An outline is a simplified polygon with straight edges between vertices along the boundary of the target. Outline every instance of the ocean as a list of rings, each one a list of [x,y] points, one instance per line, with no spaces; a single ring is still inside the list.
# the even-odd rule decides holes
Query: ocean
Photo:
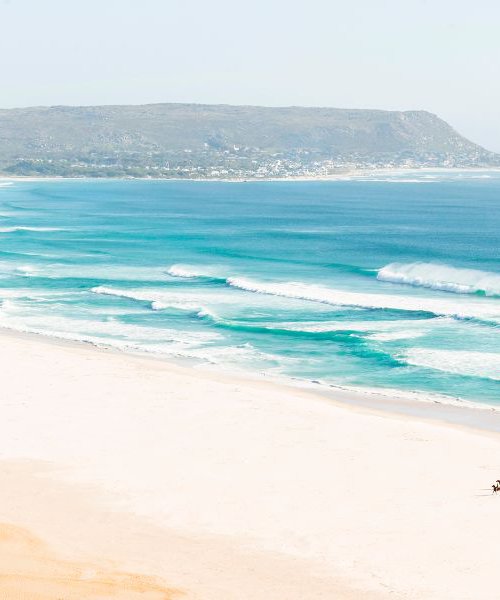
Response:
[[[199,367],[223,369],[315,383],[328,389],[337,387],[441,401],[468,401],[483,405],[500,405],[500,173],[483,171],[405,172],[334,181],[242,182],[123,180],[0,181],[0,327],[111,346],[124,351],[150,353],[166,359],[184,359]]]

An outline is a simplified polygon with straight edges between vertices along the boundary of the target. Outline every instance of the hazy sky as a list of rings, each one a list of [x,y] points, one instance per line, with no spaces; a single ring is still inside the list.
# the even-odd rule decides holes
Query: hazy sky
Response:
[[[0,0],[0,107],[40,105],[178,102],[324,106],[395,109],[424,109],[437,113],[470,139],[500,152],[500,0],[99,0]]]

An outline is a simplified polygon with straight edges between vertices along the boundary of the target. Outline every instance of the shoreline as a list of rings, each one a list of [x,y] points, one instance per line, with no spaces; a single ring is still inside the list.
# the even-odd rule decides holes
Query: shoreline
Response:
[[[428,600],[488,600],[497,576],[496,530],[490,526],[498,512],[497,498],[486,488],[498,475],[499,435],[472,429],[336,402],[314,392],[263,380],[241,378],[72,342],[63,342],[38,335],[1,331],[0,357],[5,373],[0,422],[0,523],[19,527],[45,542],[62,561],[91,562],[107,573],[117,571],[158,578],[167,589],[180,590],[188,600],[286,600],[375,599],[424,597]],[[460,536],[469,533],[467,545],[459,543]]]
[[[351,169],[338,174],[322,175],[279,177],[217,178],[144,177],[122,177],[56,176],[8,176],[0,175],[0,182],[41,182],[48,181],[52,182],[61,181],[144,181],[200,182],[207,183],[213,182],[226,183],[286,182],[318,182],[364,180],[365,177],[396,175],[420,174],[424,172],[440,174],[444,175],[448,173],[471,172],[485,173],[489,172],[500,173],[500,167],[426,167],[404,168],[395,167],[394,168],[360,169]]]
[[[233,370],[223,365],[196,363],[192,358],[169,356],[118,348],[110,344],[75,339],[39,332],[22,331],[0,326],[0,335],[29,340],[39,340],[43,343],[76,348],[89,348],[99,352],[153,361],[168,368],[176,368],[192,370],[202,377],[215,378],[222,377],[237,383],[254,383],[273,386],[292,393],[302,392],[308,396],[323,399],[340,407],[363,410],[383,415],[387,414],[393,417],[407,417],[435,423],[495,434],[500,433],[500,407],[443,395],[415,391],[379,388],[372,388],[368,390],[318,382],[293,377],[277,376],[255,371]]]

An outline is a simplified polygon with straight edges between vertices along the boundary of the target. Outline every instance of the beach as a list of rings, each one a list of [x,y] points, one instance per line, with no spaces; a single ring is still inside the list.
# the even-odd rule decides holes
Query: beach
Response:
[[[0,600],[500,600],[500,133],[500,87],[492,73],[500,55],[500,3],[472,7],[466,2],[254,2],[245,9],[231,2],[45,2],[0,0],[4,54],[0,111]]]
[[[17,548],[16,560],[2,561],[2,598],[18,598],[7,586],[13,577],[20,587],[31,585],[42,552],[44,581],[66,582],[77,598],[98,598],[104,581],[115,586],[117,597],[232,599],[414,598],[466,600],[491,599],[496,583],[499,497],[492,495],[490,485],[499,475],[500,438],[497,434],[385,411],[376,411],[261,379],[249,379],[90,346],[4,331],[0,350],[3,378],[1,434],[0,540]]]
[[[493,600],[498,568],[495,549],[500,498],[490,486],[500,475],[499,349],[500,277],[490,251],[498,238],[498,174],[403,174],[400,180],[260,183],[129,181],[11,181],[1,189],[0,344],[3,384],[0,399],[0,598],[7,599],[186,598],[196,600],[387,600]]]

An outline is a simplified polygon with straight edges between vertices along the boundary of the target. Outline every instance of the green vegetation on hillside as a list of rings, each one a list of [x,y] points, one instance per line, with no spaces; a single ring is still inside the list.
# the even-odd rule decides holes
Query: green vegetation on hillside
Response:
[[[445,166],[500,166],[500,157],[467,140],[436,116],[423,110],[407,112],[294,107],[270,108],[242,106],[176,104],[156,104],[140,106],[50,107],[0,110],[0,173],[11,175],[118,177],[176,177],[207,178],[288,176],[329,174],[353,168]]]

